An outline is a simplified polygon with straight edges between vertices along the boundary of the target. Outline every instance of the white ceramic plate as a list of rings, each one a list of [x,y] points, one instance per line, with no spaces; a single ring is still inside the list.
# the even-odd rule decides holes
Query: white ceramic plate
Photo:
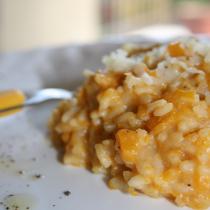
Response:
[[[47,103],[36,107],[28,108],[16,115],[5,118],[0,118],[0,201],[5,203],[10,206],[16,202],[20,206],[19,210],[24,210],[28,207],[32,210],[105,210],[143,210],[147,209],[152,210],[170,210],[181,209],[164,199],[155,199],[142,195],[136,197],[125,194],[117,190],[110,190],[103,180],[103,176],[94,174],[84,169],[61,165],[57,158],[57,152],[51,145],[47,133],[47,122],[52,110],[56,105],[56,103]],[[58,49],[52,49],[38,50],[26,53],[16,53],[8,55],[0,56],[0,89],[16,88],[20,88],[26,91],[34,91],[37,89],[45,87],[65,87],[74,88],[81,79],[81,73],[84,68],[89,68],[96,69],[100,64],[100,57],[117,46],[106,43],[92,45],[67,47]],[[69,190],[71,193],[68,197],[62,193]],[[0,202],[0,210],[5,208]],[[36,175],[41,175],[41,178],[35,178]],[[16,196],[8,197],[9,194],[13,194]]]

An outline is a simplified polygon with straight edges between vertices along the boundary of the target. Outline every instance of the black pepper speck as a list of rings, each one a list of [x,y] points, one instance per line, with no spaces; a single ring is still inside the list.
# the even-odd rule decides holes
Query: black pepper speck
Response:
[[[24,171],[20,170],[19,172],[18,170],[18,174],[23,175],[24,173]]]
[[[66,196],[68,196],[72,193],[69,191],[65,191],[62,193]]]
[[[39,179],[43,178],[44,176],[40,174],[36,174],[35,176],[34,174],[34,178]]]

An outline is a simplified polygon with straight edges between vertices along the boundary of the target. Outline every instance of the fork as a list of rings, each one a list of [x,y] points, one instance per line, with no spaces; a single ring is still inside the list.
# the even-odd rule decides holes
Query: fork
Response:
[[[60,100],[71,99],[73,95],[73,93],[74,92],[63,89],[55,88],[50,88],[46,89],[42,89],[37,91],[33,94],[29,96],[27,96],[27,94],[22,91],[18,90],[11,90],[1,91],[0,94],[0,117],[9,115],[15,113],[19,111],[23,108],[29,106],[37,105],[38,104],[43,103],[50,100]]]

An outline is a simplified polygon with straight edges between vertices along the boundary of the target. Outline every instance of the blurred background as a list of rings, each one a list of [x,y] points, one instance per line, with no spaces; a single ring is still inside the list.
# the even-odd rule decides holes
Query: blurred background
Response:
[[[114,35],[133,33],[137,32],[143,28],[149,29],[150,26],[160,26],[168,28],[171,31],[170,26],[174,24],[186,28],[195,33],[205,33],[210,35],[210,0],[0,0],[0,52],[7,52],[30,49],[40,47],[64,45],[74,43],[80,43],[96,41],[102,38]]]

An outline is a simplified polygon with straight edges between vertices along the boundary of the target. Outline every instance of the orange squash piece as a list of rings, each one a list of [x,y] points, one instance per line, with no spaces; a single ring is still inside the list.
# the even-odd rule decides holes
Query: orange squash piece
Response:
[[[120,152],[122,160],[130,164],[135,163],[136,158],[138,153],[139,137],[138,133],[135,131],[130,130],[126,129],[120,129],[116,134],[116,138],[118,143],[120,147]]]
[[[172,42],[174,43],[170,43],[168,46],[168,51],[170,55],[170,56],[175,57],[186,56],[186,54],[185,50],[181,45],[179,42]]]

